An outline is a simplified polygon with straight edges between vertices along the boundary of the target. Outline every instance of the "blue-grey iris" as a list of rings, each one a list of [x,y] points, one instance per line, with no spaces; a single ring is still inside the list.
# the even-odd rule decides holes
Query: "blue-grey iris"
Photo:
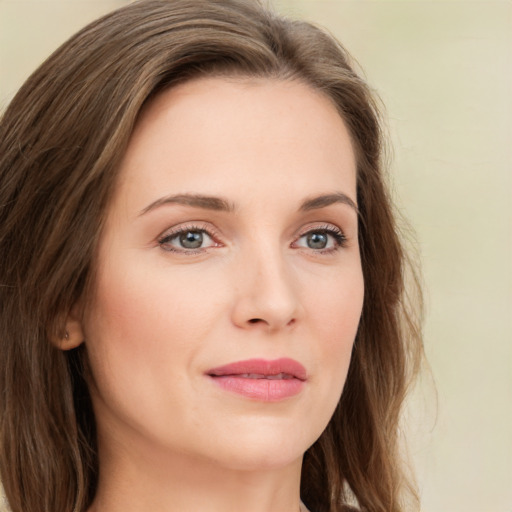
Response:
[[[203,234],[198,231],[188,231],[180,235],[179,240],[182,247],[189,249],[195,249],[200,248],[203,242]]]
[[[326,247],[328,242],[328,237],[326,233],[314,232],[316,233],[311,233],[307,235],[307,244],[309,248],[314,249],[322,249]]]

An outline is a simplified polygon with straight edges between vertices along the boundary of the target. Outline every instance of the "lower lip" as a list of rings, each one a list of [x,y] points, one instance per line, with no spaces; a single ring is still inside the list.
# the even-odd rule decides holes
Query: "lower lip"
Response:
[[[288,379],[264,379],[266,378],[257,379],[241,377],[234,375],[227,376],[210,376],[219,386],[228,391],[236,393],[246,397],[260,401],[275,402],[294,396],[300,393],[305,382],[296,378]]]

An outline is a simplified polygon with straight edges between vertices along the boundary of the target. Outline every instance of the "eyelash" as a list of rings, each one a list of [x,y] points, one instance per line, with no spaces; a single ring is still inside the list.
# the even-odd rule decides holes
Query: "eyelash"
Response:
[[[161,248],[166,251],[180,254],[191,255],[202,253],[209,249],[209,248],[188,249],[184,248],[181,249],[166,245],[181,235],[190,232],[195,232],[204,233],[215,243],[211,247],[213,247],[220,245],[217,239],[216,233],[210,226],[204,225],[196,225],[192,224],[190,225],[180,226],[180,227],[167,232],[163,236],[158,239],[158,243]]]
[[[326,234],[330,236],[334,239],[334,247],[326,249],[321,249],[317,250],[309,248],[308,249],[317,253],[325,255],[326,254],[331,254],[347,246],[348,241],[346,236],[341,229],[335,226],[328,224],[321,226],[316,226],[300,234],[297,240],[299,240],[309,234],[313,233],[317,233]]]
[[[220,245],[217,234],[209,225],[196,225],[192,224],[179,227],[166,233],[158,239],[158,244],[164,251],[193,256],[205,252],[209,249]],[[317,254],[331,254],[347,246],[347,239],[342,230],[332,225],[324,225],[309,229],[298,236],[297,241],[312,233],[318,233],[330,235],[334,240],[334,247],[326,249],[316,249],[307,248]],[[210,247],[194,249],[188,249],[184,248],[180,249],[167,245],[182,234],[189,232],[196,232],[205,234],[214,242]]]

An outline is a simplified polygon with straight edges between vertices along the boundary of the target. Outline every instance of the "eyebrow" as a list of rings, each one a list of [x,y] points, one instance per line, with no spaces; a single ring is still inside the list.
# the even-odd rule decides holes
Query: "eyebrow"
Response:
[[[328,206],[339,203],[348,205],[358,213],[358,208],[355,202],[347,195],[341,192],[335,192],[337,193],[326,194],[314,197],[310,199],[305,200],[301,205],[299,209],[301,211],[306,211],[328,207]]]
[[[161,206],[169,204],[176,204],[217,211],[232,212],[236,210],[235,204],[223,198],[214,196],[208,196],[197,194],[179,194],[162,197],[156,200],[143,209],[139,214],[139,217]],[[325,194],[306,199],[299,207],[299,211],[309,211],[324,208],[334,204],[345,204],[349,206],[358,214],[358,209],[356,203],[347,195],[341,192]]]
[[[179,204],[204,209],[219,211],[233,212],[235,208],[234,204],[224,199],[219,197],[199,195],[200,194],[178,194],[160,198],[149,205],[140,212],[139,216],[143,215],[154,209],[167,204]]]

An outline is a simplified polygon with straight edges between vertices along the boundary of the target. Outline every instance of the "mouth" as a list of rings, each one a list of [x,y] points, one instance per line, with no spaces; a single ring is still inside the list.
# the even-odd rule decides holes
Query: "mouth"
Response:
[[[275,380],[286,379],[284,380],[296,378],[293,375],[281,372],[281,373],[275,375],[253,374],[245,373],[247,374],[241,374],[237,375],[241,378],[256,379],[264,379]],[[211,375],[214,376],[216,375]]]
[[[302,390],[307,379],[307,372],[303,365],[292,359],[286,358],[272,360],[254,359],[232,363],[208,370],[206,375],[226,391],[238,394],[250,399],[267,402],[276,402],[299,394]]]

